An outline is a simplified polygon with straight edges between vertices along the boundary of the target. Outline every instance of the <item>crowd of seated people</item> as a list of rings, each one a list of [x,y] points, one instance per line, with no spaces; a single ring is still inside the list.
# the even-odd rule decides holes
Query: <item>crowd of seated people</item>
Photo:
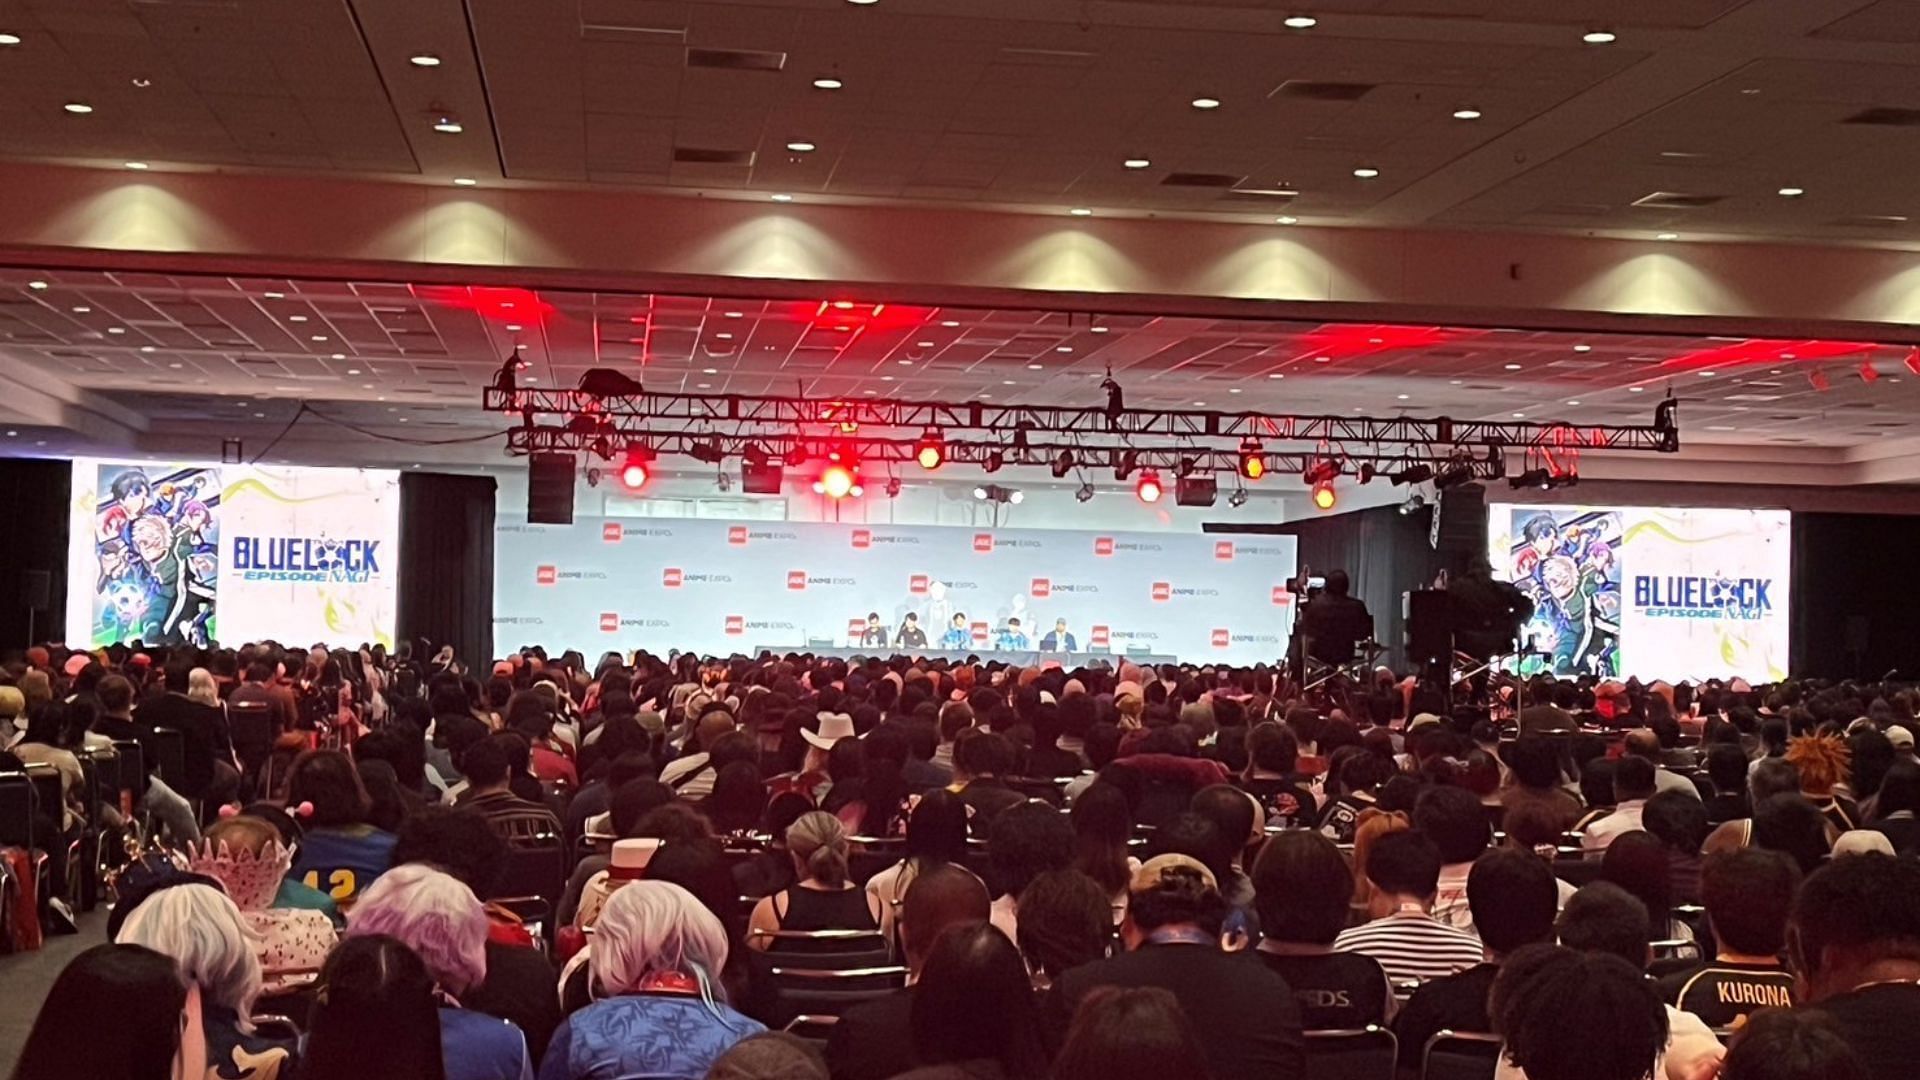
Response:
[[[1268,667],[984,664],[898,658],[555,656],[527,648],[474,673],[446,650],[292,649],[266,643],[237,650],[35,649],[0,663],[0,771],[46,776],[60,803],[33,808],[52,843],[95,829],[134,849],[110,874],[109,942],[79,954],[43,1001],[15,1075],[602,1080],[629,1077],[1293,1078],[1310,1076],[1333,1031],[1373,1038],[1384,1072],[1418,1080],[1443,1048],[1464,1052],[1485,1080],[1891,1080],[1920,1062],[1920,784],[1914,690],[1895,684],[1503,681],[1507,706],[1446,708],[1428,686],[1387,675],[1332,699],[1302,697]],[[89,799],[85,768],[113,745],[165,748],[112,799]],[[89,866],[63,866],[47,885],[64,897]],[[264,743],[234,724],[241,713],[266,720]]]

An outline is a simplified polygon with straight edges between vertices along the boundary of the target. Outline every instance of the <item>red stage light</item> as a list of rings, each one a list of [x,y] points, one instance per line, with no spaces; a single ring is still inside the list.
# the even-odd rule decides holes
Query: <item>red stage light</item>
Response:
[[[651,455],[641,451],[629,451],[618,474],[621,485],[629,492],[636,492],[643,488],[650,478]]]
[[[922,468],[930,471],[938,468],[945,461],[945,444],[939,432],[928,428],[916,445],[915,459]]]
[[[1162,484],[1156,472],[1148,471],[1142,474],[1136,485],[1136,496],[1144,503],[1150,504],[1155,503],[1160,499],[1163,493]]]
[[[854,471],[845,465],[833,464],[826,467],[813,485],[815,492],[836,500],[850,496],[857,496],[863,493]]]
[[[1335,505],[1337,498],[1334,486],[1332,481],[1326,480],[1315,484],[1312,490],[1312,500],[1317,509],[1324,511],[1332,509]]]

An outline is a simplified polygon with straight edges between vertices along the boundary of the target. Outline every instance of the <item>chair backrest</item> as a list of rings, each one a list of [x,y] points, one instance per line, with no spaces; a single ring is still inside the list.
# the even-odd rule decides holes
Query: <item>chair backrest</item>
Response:
[[[152,728],[148,740],[154,751],[158,776],[167,786],[178,792],[185,792],[189,787],[185,776],[185,752],[184,737],[180,731],[164,728]]]
[[[24,772],[0,772],[0,845],[32,848],[34,835],[33,812],[34,793],[31,782]]]
[[[1599,878],[1601,863],[1599,859],[1556,859],[1550,865],[1558,878],[1577,888],[1591,883]]]
[[[1421,1078],[1425,1080],[1490,1080],[1494,1076],[1503,1041],[1495,1035],[1442,1030],[1429,1039],[1423,1051]]]
[[[1399,1045],[1391,1031],[1375,1024],[1359,1029],[1304,1031],[1308,1080],[1394,1080]]]
[[[884,964],[830,968],[783,963],[778,958],[750,964],[756,989],[750,994],[763,1022],[774,1028],[783,1028],[799,1016],[838,1017],[848,1009],[886,995],[906,986],[907,968],[893,964]]]
[[[262,701],[229,702],[228,715],[231,741],[246,774],[250,776],[256,775],[270,758],[275,737],[273,708],[270,703]]]
[[[36,814],[36,826],[42,817],[53,823],[56,828],[63,827],[65,799],[62,780],[58,770],[50,766],[33,765],[28,767],[27,776],[33,789]],[[36,837],[37,846],[44,848],[50,843],[55,842],[53,838]]]
[[[1009,777],[1004,779],[1011,789],[1030,799],[1043,801],[1055,807],[1064,805],[1063,786],[1060,780],[1052,778]]]
[[[551,904],[557,903],[565,889],[567,873],[566,850],[559,837],[553,836],[550,843],[528,843],[509,848],[497,891],[497,899],[518,899],[537,896]]]

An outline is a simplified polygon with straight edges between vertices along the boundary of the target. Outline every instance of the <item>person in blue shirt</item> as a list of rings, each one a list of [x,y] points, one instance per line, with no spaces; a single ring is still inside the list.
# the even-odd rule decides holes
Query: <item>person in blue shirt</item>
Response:
[[[996,650],[1005,651],[1027,651],[1030,647],[1030,642],[1022,627],[1018,617],[1009,617],[1002,629],[997,632],[994,645]]]
[[[289,877],[328,895],[340,908],[348,908],[355,896],[389,868],[395,836],[368,823],[372,802],[351,760],[345,753],[331,750],[309,750],[295,759],[288,771],[288,807],[305,828]]]
[[[1078,651],[1077,641],[1069,630],[1067,620],[1063,618],[1057,618],[1052,630],[1042,637],[1039,644],[1039,650],[1045,652],[1065,652],[1070,653]]]
[[[949,628],[942,637],[941,645],[944,650],[966,650],[972,648],[972,637],[965,614],[961,612],[955,612],[951,618]]]
[[[540,1068],[538,1080],[620,1080],[627,1077],[702,1080],[716,1059],[741,1040],[767,1029],[726,1004],[719,976],[728,956],[728,937],[720,921],[686,890],[669,882],[639,880],[623,883],[610,896],[596,921],[588,961],[594,991],[600,999],[572,1014],[554,1033]]]

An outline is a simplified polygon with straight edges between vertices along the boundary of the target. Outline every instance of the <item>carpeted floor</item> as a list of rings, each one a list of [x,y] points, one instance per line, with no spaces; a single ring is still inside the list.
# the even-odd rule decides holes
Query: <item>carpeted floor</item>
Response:
[[[38,1013],[40,1004],[60,972],[73,957],[88,948],[104,942],[107,911],[104,906],[79,917],[80,934],[48,938],[41,949],[33,952],[0,957],[0,1001],[9,1002],[9,1007],[0,1010],[0,1076],[11,1075],[17,1058]]]

